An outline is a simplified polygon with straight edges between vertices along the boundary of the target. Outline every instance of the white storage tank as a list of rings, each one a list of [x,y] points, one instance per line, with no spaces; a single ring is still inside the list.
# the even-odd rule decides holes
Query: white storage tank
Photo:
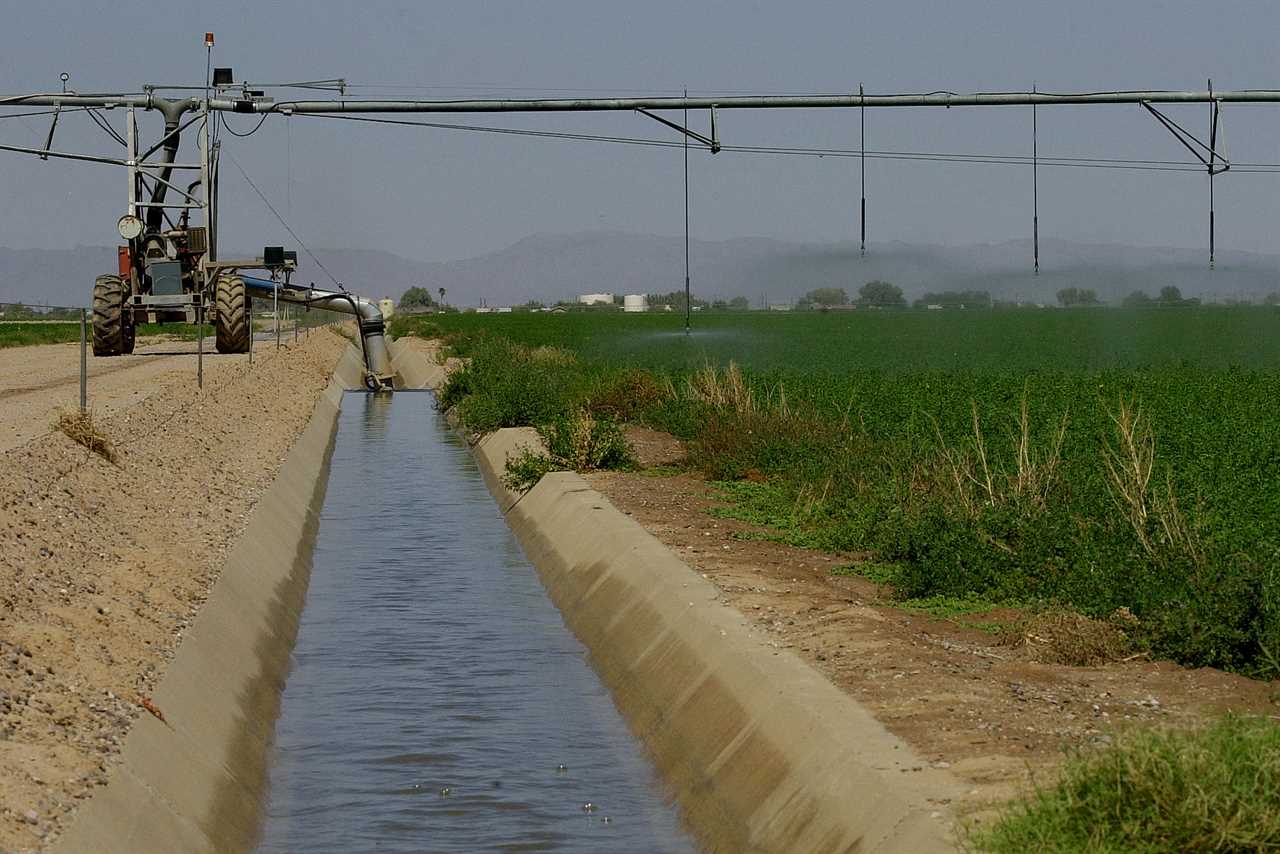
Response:
[[[624,311],[636,313],[647,311],[648,307],[646,295],[642,294],[624,295]]]
[[[379,309],[383,316],[384,320],[389,320],[392,316],[394,314],[395,304],[392,299],[384,298],[378,302]]]

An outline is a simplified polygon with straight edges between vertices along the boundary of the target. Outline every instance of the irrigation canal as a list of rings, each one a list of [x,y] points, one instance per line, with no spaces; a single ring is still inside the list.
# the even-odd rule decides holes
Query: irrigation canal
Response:
[[[326,851],[693,851],[671,807],[664,803],[653,771],[585,660],[585,650],[567,630],[488,492],[468,448],[443,424],[428,393],[375,396],[351,393],[344,400],[315,550],[309,591],[277,727],[270,777],[271,791],[261,852]]]

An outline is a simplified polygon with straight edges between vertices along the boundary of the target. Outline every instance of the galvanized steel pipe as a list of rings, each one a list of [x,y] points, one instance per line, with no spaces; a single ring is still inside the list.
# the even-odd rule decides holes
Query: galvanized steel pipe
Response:
[[[390,387],[393,374],[390,357],[385,338],[385,320],[376,302],[354,294],[279,283],[271,280],[248,276],[242,276],[249,294],[262,299],[272,299],[277,296],[281,302],[317,307],[354,315],[357,321],[366,368],[366,385],[373,390]]]

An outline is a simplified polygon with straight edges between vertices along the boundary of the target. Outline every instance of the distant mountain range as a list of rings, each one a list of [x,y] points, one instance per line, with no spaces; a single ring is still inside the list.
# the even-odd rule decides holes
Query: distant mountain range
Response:
[[[1280,255],[1237,252],[1220,252],[1216,270],[1209,271],[1205,250],[1139,247],[1046,240],[1041,243],[1042,272],[1032,276],[1030,240],[956,247],[899,243],[871,244],[864,259],[855,243],[811,244],[760,238],[742,238],[722,241],[692,241],[690,250],[693,291],[703,298],[746,296],[755,304],[790,301],[817,287],[844,287],[852,294],[868,280],[883,279],[903,287],[909,299],[928,291],[975,289],[988,291],[996,298],[1052,303],[1056,290],[1069,286],[1095,289],[1103,300],[1114,301],[1137,288],[1153,294],[1166,284],[1207,300],[1240,297],[1257,298],[1280,289]],[[379,250],[325,249],[316,253],[323,267],[355,293],[396,297],[409,287],[446,288],[448,302],[457,305],[508,305],[534,299],[550,302],[589,292],[650,293],[684,289],[684,238],[609,232],[586,232],[567,235],[534,235],[501,250],[459,261],[422,262]],[[94,276],[116,268],[114,247],[79,247],[63,250],[0,249],[0,301],[86,305]],[[304,255],[296,280],[330,284],[328,275]]]

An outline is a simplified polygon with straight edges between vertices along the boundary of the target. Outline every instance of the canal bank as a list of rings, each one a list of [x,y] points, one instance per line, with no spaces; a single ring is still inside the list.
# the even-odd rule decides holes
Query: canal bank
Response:
[[[571,473],[551,475],[522,498],[506,492],[499,480],[508,450],[532,439],[527,432],[498,431],[474,448],[483,474],[565,621],[581,641],[620,711],[678,797],[682,815],[705,850],[748,851],[944,850],[950,847],[948,801],[958,793],[947,773],[929,768],[863,710],[789,653],[772,648],[717,601],[714,589]],[[268,497],[255,513],[249,529],[228,567],[155,697],[167,720],[143,716],[125,748],[126,760],[107,788],[84,807],[57,850],[242,850],[255,839],[263,796],[266,752],[306,583],[296,566],[325,484],[319,472],[327,460],[347,371],[357,366],[352,350]],[[395,351],[406,384],[438,384],[443,372],[406,346]],[[220,643],[238,633],[254,642]],[[237,600],[253,618],[241,621]],[[231,607],[212,607],[222,597]]]

